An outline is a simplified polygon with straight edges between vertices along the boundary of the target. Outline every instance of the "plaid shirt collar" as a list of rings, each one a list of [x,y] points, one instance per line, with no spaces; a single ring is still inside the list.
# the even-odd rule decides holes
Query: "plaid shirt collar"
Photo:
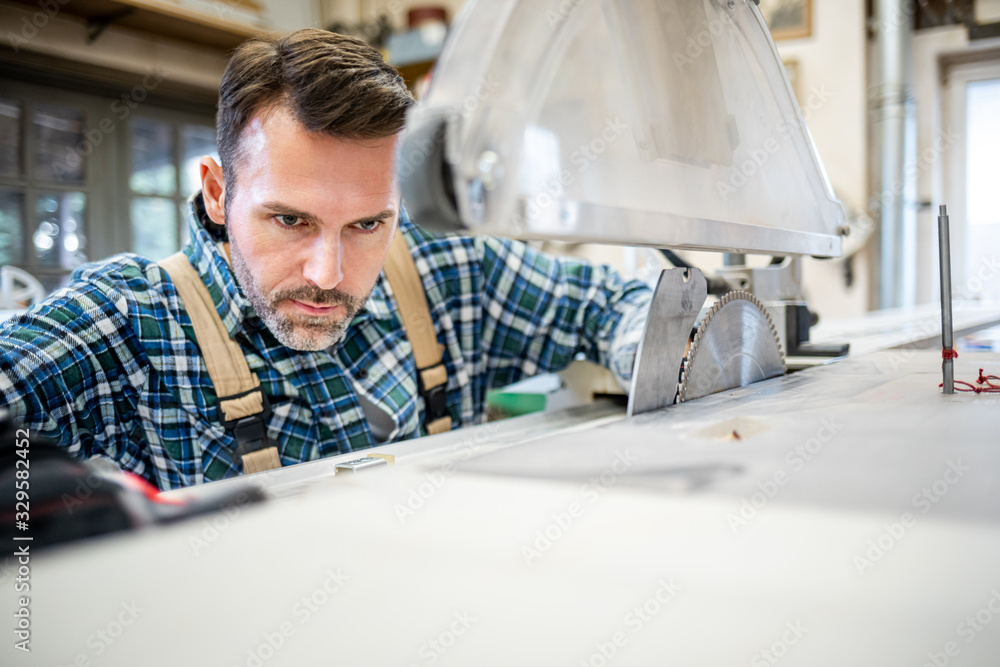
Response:
[[[208,217],[200,190],[189,199],[189,242],[183,250],[203,282],[208,288],[217,312],[231,339],[245,329],[258,330],[266,326],[241,288],[224,253],[220,250],[219,242],[228,242],[225,228],[216,224]],[[364,307],[351,322],[351,328],[369,319],[391,321],[392,313],[384,283],[384,274],[380,274],[375,286]],[[404,210],[400,216],[400,227],[409,222]]]

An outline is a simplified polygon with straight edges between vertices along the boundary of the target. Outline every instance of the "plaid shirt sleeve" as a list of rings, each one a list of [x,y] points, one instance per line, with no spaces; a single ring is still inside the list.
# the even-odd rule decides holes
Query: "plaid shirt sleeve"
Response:
[[[475,243],[483,274],[483,327],[482,346],[488,361],[488,387],[503,386],[538,373],[562,370],[581,354],[588,360],[609,368],[624,389],[628,389],[635,355],[643,330],[652,292],[646,284],[636,280],[625,281],[610,267],[543,253],[521,242],[479,236]]]
[[[148,453],[134,444],[141,441],[133,432],[136,428],[136,407],[147,379],[141,343],[133,328],[127,325],[126,314],[132,299],[106,292],[107,283],[80,281],[78,274],[73,290],[63,289],[27,313],[15,317],[0,326],[0,394],[17,419],[21,419],[38,434],[57,440],[71,453],[81,458],[104,456],[119,461],[122,466],[141,474],[149,467]]]

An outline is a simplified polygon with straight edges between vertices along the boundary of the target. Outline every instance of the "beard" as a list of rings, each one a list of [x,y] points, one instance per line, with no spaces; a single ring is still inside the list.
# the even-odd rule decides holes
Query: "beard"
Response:
[[[230,250],[233,268],[237,281],[258,315],[280,343],[292,349],[302,351],[315,351],[328,348],[340,342],[344,337],[351,321],[364,306],[370,295],[360,298],[336,289],[324,290],[312,285],[305,285],[295,288],[281,290],[265,296],[240,252],[236,243],[230,240]],[[346,311],[339,319],[335,315],[325,316],[311,316],[307,314],[286,315],[278,310],[279,304],[290,299],[325,306],[341,305]]]

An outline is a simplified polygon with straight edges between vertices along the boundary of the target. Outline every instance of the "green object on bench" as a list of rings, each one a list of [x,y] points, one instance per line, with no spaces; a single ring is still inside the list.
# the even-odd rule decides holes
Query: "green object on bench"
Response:
[[[519,393],[505,392],[501,390],[494,390],[487,393],[487,403],[488,407],[511,417],[519,416],[544,411],[546,407],[546,394],[530,393]]]

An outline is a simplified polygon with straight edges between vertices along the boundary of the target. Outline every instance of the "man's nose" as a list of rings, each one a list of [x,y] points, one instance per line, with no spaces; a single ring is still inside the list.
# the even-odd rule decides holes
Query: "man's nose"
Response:
[[[342,261],[342,253],[343,249],[339,234],[330,233],[318,235],[310,247],[303,271],[306,280],[323,290],[333,289],[343,280]]]

